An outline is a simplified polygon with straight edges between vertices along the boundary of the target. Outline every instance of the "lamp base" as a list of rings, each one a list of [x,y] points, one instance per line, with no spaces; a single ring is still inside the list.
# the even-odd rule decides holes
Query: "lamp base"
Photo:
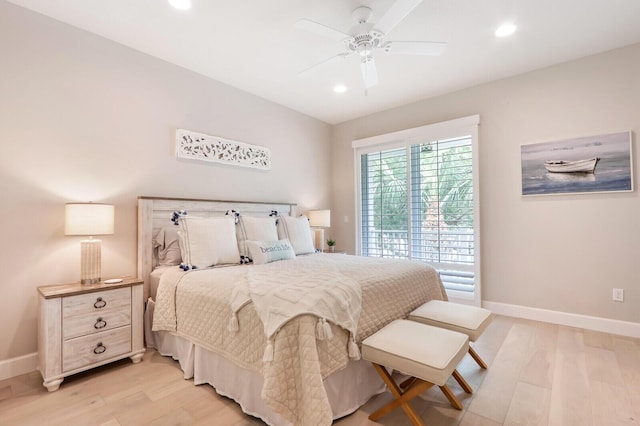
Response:
[[[81,278],[80,282],[83,284],[95,284],[101,281],[101,240],[97,239],[81,240]]]
[[[325,236],[325,232],[324,229],[320,228],[319,229],[315,229],[315,248],[320,251],[324,251]]]

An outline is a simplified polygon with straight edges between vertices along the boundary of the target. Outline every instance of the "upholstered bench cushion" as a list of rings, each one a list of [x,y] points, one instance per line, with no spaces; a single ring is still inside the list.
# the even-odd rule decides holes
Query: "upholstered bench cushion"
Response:
[[[459,332],[468,335],[471,341],[475,341],[484,331],[491,321],[493,316],[492,312],[486,309],[472,306],[437,300],[431,300],[410,313],[408,319],[414,321]]]
[[[440,386],[444,385],[460,361],[468,351],[468,336],[448,330],[406,320],[395,320],[362,342],[362,357],[371,362],[397,370]]]

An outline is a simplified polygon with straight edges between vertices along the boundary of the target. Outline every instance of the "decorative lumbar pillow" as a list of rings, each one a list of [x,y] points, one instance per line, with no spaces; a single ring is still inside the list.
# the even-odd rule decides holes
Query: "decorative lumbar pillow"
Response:
[[[239,263],[239,255],[235,231],[235,222],[233,217],[209,218],[182,216],[179,219],[182,256],[183,261],[188,267],[202,268],[222,264]]]
[[[154,248],[157,250],[158,266],[172,266],[179,265],[182,261],[178,232],[177,228],[172,226],[173,227],[165,227],[160,229],[154,240]]]
[[[315,252],[313,241],[311,235],[311,231],[308,219],[305,215],[296,218],[289,216],[279,216],[277,225],[278,235],[278,239],[289,239],[296,255],[306,254]]]
[[[296,256],[292,246],[288,238],[276,241],[255,241],[247,240],[246,244],[249,254],[255,265],[259,265],[276,261],[292,259]]]
[[[252,258],[247,247],[247,241],[273,241],[278,240],[278,236],[275,217],[247,217],[240,215],[236,227],[236,233],[241,261],[245,259],[252,259]]]

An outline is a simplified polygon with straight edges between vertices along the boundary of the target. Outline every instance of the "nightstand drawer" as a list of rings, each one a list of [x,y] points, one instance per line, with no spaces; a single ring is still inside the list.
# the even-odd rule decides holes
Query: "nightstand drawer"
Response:
[[[63,339],[66,340],[73,338],[106,331],[123,326],[131,324],[131,310],[130,306],[123,306],[118,308],[109,310],[104,312],[98,312],[63,318]]]
[[[106,311],[118,308],[131,306],[131,288],[121,288],[119,289],[108,290],[66,297],[63,298],[63,317],[66,318],[72,316]]]
[[[69,371],[106,360],[127,353],[131,351],[131,326],[127,326],[116,329],[73,339],[64,342],[63,347],[63,361],[62,366],[63,372]]]

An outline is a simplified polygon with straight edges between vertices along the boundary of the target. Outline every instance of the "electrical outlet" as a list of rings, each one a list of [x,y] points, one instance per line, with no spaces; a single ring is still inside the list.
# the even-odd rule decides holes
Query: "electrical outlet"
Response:
[[[614,288],[613,289],[613,301],[618,301],[622,302],[624,299],[624,289]]]

